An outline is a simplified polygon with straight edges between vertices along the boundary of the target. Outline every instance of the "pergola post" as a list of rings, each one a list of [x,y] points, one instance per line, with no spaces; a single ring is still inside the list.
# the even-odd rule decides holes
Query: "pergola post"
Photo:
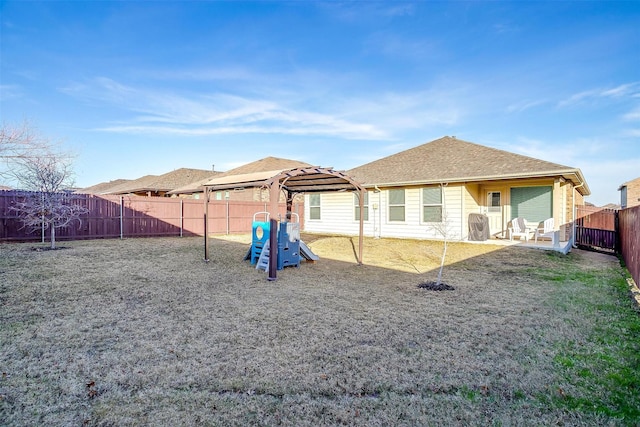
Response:
[[[285,217],[287,222],[291,221],[292,216],[293,200],[294,195],[295,194],[288,190],[286,192],[286,215]]]

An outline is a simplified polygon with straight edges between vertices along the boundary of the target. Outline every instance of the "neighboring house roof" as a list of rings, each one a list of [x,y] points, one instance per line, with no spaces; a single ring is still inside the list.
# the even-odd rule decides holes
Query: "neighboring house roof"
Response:
[[[561,176],[574,182],[581,194],[589,195],[590,191],[580,169],[570,167],[472,143],[452,137],[446,136],[433,141],[369,163],[347,171],[347,173],[366,186],[398,186],[441,183],[446,182],[459,182],[538,177]]]
[[[122,185],[123,184],[130,181],[126,179],[118,179],[107,182],[100,183],[89,187],[79,189],[74,192],[82,194],[106,194],[112,189]]]
[[[0,191],[3,191],[12,190],[12,188],[7,186],[1,185],[0,186]]]
[[[633,184],[638,183],[640,183],[640,177],[637,178],[632,180],[624,183],[619,186],[618,191],[622,190],[623,187],[628,187]]]
[[[182,187],[172,190],[167,194],[189,194],[197,192],[204,192],[204,184],[216,179],[223,177],[242,175],[272,171],[278,171],[300,167],[307,167],[312,165],[307,163],[295,160],[272,157],[268,157],[237,167],[226,172],[210,174],[208,177],[190,183]]]
[[[601,207],[605,209],[611,209],[618,210],[622,207],[621,206],[620,204],[609,203]]]
[[[310,164],[296,160],[272,157],[265,157],[265,158],[243,165],[225,172],[218,176],[224,176],[246,174],[269,171],[291,169],[301,167],[310,167]]]
[[[200,179],[177,188],[170,191],[166,194],[191,194],[195,193],[204,192],[204,184],[209,181],[223,174],[222,172],[210,172],[208,176],[205,178]]]
[[[249,187],[261,186],[267,180],[281,173],[282,171],[288,169],[278,169],[276,170],[272,170],[228,175],[224,174],[214,177],[203,185],[209,186],[215,186],[218,188],[231,185],[231,187],[242,187],[246,186]]]
[[[169,191],[200,179],[204,179],[209,177],[214,173],[209,170],[182,168],[159,176],[153,175],[147,175],[135,180],[129,181],[112,189],[107,193],[112,194],[124,194],[150,191],[154,192]]]

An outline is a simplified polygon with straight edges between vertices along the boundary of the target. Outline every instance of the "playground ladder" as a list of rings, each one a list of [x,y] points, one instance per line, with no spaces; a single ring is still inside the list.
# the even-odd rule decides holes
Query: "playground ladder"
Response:
[[[256,264],[256,269],[263,270],[267,273],[269,266],[270,246],[270,242],[267,240],[264,245],[261,252],[258,260]]]

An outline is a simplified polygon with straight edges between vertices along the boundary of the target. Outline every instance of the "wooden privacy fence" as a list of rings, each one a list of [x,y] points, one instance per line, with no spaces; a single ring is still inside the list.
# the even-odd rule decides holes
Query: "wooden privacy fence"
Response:
[[[576,244],[596,249],[606,249],[620,254],[624,260],[628,270],[636,283],[640,284],[640,206],[619,210],[608,209],[586,206],[577,208],[576,233]]]
[[[624,209],[619,212],[619,225],[620,247],[621,253],[627,268],[636,283],[640,285],[640,206],[634,206],[636,207]]]
[[[618,236],[617,223],[618,211],[613,209],[600,208],[591,206],[580,206],[576,208],[576,224],[575,243],[580,246],[590,247],[596,249],[603,249],[614,252],[618,250]]]
[[[191,236],[204,234],[204,201],[195,199],[131,196],[111,196],[82,194],[73,199],[73,203],[81,204],[88,209],[88,213],[81,216],[81,221],[56,230],[56,239],[63,240],[165,236]],[[214,234],[246,233],[251,231],[253,217],[256,212],[267,211],[267,202],[217,201],[209,201],[209,233]],[[49,230],[32,231],[24,228],[16,212],[10,208],[25,193],[13,191],[0,191],[0,241],[16,241],[47,240],[50,235]],[[303,223],[304,206],[300,203],[294,203],[293,212],[297,213]],[[282,218],[285,214],[286,206],[283,202],[280,206]]]

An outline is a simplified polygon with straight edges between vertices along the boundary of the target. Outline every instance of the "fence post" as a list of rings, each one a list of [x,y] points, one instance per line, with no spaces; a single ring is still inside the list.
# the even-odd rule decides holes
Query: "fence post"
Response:
[[[183,237],[183,233],[184,215],[184,211],[183,200],[181,197],[180,202],[180,237]]]
[[[124,204],[124,200],[123,196],[120,196],[120,239],[123,239],[123,231],[124,233],[123,226],[123,222]]]
[[[614,249],[616,254],[621,254],[622,252],[621,239],[622,241],[621,234],[621,233],[619,221],[619,210],[615,210],[614,222],[615,234],[614,236],[615,240],[615,249]]]
[[[204,199],[204,225],[203,223],[204,231],[204,260],[209,263],[209,251],[208,228],[208,224],[209,202],[209,187],[205,186]]]
[[[45,241],[45,231],[46,233],[45,224],[45,217],[43,212],[41,219],[42,223],[41,228],[41,242],[44,243]],[[41,197],[41,205],[44,206],[44,194],[42,194]]]

